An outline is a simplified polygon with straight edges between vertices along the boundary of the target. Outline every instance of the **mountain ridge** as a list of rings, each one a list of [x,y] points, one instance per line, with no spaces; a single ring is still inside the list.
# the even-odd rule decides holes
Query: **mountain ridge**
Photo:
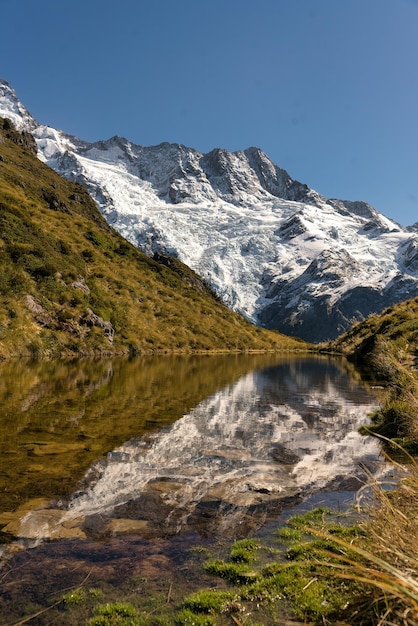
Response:
[[[266,351],[300,348],[302,344],[269,331],[256,328],[239,315],[229,310],[195,273],[177,259],[171,259],[162,255],[152,259],[130,244],[107,223],[83,185],[63,178],[37,158],[35,145],[28,132],[19,133],[9,119],[0,118],[0,329],[0,358],[22,356],[37,357],[126,355],[149,353],[175,353],[238,351]]]
[[[146,148],[118,136],[92,144],[35,122],[10,87],[0,82],[0,114],[5,115],[9,109],[22,130],[31,129],[37,143],[39,158],[65,177],[85,185],[107,221],[131,243],[150,256],[161,254],[176,257],[200,275],[229,307],[241,313],[253,323],[316,342],[332,339],[371,313],[418,294],[418,235],[414,228],[404,228],[380,213],[365,201],[329,199],[290,177],[288,173],[276,165],[258,147],[232,152],[217,148],[206,154],[179,144],[164,143]]]

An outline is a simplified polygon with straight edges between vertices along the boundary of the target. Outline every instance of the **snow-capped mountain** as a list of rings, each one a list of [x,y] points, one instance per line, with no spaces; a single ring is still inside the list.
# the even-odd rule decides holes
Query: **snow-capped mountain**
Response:
[[[278,167],[259,149],[251,148],[233,153],[217,148],[206,155],[182,145],[165,143],[150,147],[139,146],[119,136],[92,144],[36,122],[7,83],[0,80],[0,116],[10,118],[18,129],[32,131],[38,146],[38,157],[62,175],[86,185],[108,222],[125,237],[148,254],[163,253],[177,257],[201,275],[230,307],[240,312],[255,323],[312,341],[321,341],[334,338],[356,321],[387,306],[418,294],[418,233],[416,229],[407,229],[382,215],[367,203],[327,199],[289,176],[286,171]]]

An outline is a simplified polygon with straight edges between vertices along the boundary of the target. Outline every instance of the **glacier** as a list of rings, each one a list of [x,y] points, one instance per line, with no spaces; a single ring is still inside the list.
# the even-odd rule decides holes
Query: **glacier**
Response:
[[[288,173],[276,165],[258,147],[232,152],[217,148],[206,154],[180,144],[164,143],[146,148],[119,136],[92,143],[38,123],[20,101],[12,87],[0,78],[0,116],[9,118],[18,129],[31,132],[37,143],[39,158],[61,175],[86,186],[106,220],[128,240],[148,255],[162,254],[176,257],[199,274],[229,307],[239,312],[253,323],[314,342],[320,342],[335,338],[354,323],[397,302],[418,295],[418,231],[404,227],[380,213],[366,202],[329,199],[290,177]]]

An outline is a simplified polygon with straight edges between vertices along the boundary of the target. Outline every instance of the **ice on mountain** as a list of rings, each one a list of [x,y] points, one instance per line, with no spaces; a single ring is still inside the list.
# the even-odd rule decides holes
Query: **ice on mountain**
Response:
[[[180,144],[165,143],[145,148],[118,136],[92,144],[49,127],[40,125],[33,119],[6,82],[0,80],[0,115],[11,118],[19,129],[32,131],[37,142],[39,157],[59,173],[86,186],[107,221],[126,238],[149,255],[160,253],[176,256],[203,277],[224,300],[227,305],[241,312],[253,322],[313,341],[322,341],[336,336],[354,322],[393,303],[418,294],[418,255],[414,227],[406,230],[363,201],[329,200],[307,186],[291,178],[287,172],[273,163],[262,150],[254,147],[232,153],[218,148],[206,154]]]

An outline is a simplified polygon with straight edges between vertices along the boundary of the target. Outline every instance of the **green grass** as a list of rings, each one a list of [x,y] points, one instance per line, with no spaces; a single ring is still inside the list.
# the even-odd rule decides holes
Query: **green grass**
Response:
[[[226,563],[222,560],[218,559],[210,560],[205,564],[205,571],[208,573],[225,579],[231,583],[240,585],[247,584],[257,578],[257,573],[248,567],[248,565],[241,563]]]
[[[86,626],[141,626],[142,622],[140,621],[138,612],[131,604],[124,602],[118,602],[116,603],[109,603],[102,605],[98,605],[95,609],[96,616],[89,619]]]
[[[243,539],[237,541],[231,546],[230,553],[230,558],[233,563],[242,563],[249,564],[253,563],[256,559],[257,553],[260,547],[260,542],[255,539]]]
[[[370,592],[366,585],[355,580],[349,581],[330,573],[330,562],[337,567],[355,555],[350,543],[362,537],[362,531],[356,526],[348,525],[346,517],[320,507],[306,514],[291,517],[286,527],[277,532],[281,548],[269,551],[259,540],[247,539],[232,544],[227,560],[213,559],[204,563],[205,571],[226,581],[229,585],[227,589],[205,589],[184,599],[182,609],[197,616],[203,613],[213,616],[232,615],[237,611],[258,622],[271,624],[275,621],[267,617],[271,610],[289,611],[300,619],[322,624],[324,619],[332,619],[340,613],[354,613],[357,602]],[[245,550],[245,558],[236,560],[237,553],[241,554]]]
[[[302,515],[292,516],[285,527],[277,532],[281,547],[279,555],[264,549],[260,543],[257,549],[258,557],[252,568],[256,575],[251,582],[242,580],[239,576],[230,576],[231,566],[238,566],[231,560],[232,548],[227,561],[215,560],[206,563],[206,570],[228,581],[230,589],[202,591],[186,599],[182,607],[197,615],[203,612],[219,617],[238,611],[259,623],[276,623],[267,612],[283,605],[289,608],[294,617],[311,624],[390,625],[412,626],[417,623],[418,609],[418,552],[417,533],[413,531],[417,517],[418,467],[417,472],[402,483],[396,492],[386,492],[376,485],[376,494],[379,504],[361,524],[351,525],[349,517],[320,508]],[[195,601],[201,597],[206,599],[202,605]],[[249,565],[240,563],[244,570]]]

